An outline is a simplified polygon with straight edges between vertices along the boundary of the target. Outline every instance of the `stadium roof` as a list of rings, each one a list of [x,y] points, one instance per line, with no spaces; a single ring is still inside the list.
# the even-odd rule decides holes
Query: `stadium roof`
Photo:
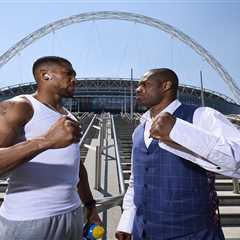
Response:
[[[84,89],[91,88],[95,88],[100,90],[102,88],[122,88],[126,87],[128,88],[131,84],[131,79],[127,78],[122,78],[102,77],[98,77],[96,78],[78,78],[77,81],[77,87],[81,89],[82,86]],[[14,96],[22,94],[26,94],[26,92],[34,92],[36,88],[36,82],[29,82],[27,83],[18,84],[14,85],[0,88],[0,97],[3,96]],[[211,98],[218,97],[223,99],[228,102],[235,104],[238,104],[233,99],[221,93],[207,89],[204,89],[204,95]],[[180,84],[179,89],[180,92],[183,93],[185,92],[189,94],[194,96],[198,96],[201,91],[200,87],[196,87],[191,85]],[[136,86],[139,80],[140,79],[133,79],[133,85]]]

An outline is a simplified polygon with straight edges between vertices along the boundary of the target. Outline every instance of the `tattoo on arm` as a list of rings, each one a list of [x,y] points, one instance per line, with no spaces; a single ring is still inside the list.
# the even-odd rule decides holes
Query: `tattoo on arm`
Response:
[[[5,104],[1,104],[0,107],[0,115],[5,115],[7,111],[7,106]]]
[[[8,108],[12,107],[14,103],[12,102],[4,102],[0,103],[0,116],[2,116],[6,115],[7,111]]]

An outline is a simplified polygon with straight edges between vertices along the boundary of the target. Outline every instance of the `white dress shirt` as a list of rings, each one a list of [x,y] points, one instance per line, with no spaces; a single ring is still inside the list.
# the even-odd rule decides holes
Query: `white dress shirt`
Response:
[[[159,142],[160,147],[174,154],[192,162],[202,167],[207,170],[215,172],[224,175],[236,178],[240,178],[240,132],[223,114],[211,108],[205,107],[200,107],[195,110],[193,117],[193,123],[190,123],[176,117],[176,121],[170,133],[170,139],[184,147],[183,149],[177,149],[169,146],[160,141]],[[133,170],[129,182],[129,186],[123,201],[123,212],[117,230],[120,231],[130,233],[132,232],[134,218],[136,210],[133,200],[134,195],[133,180]],[[144,140],[147,147],[148,147],[153,139],[149,137],[152,121],[150,114],[150,111],[148,111],[142,115],[141,124],[145,122]],[[181,104],[179,100],[175,100],[165,108],[162,112],[166,112],[173,114],[175,111]]]

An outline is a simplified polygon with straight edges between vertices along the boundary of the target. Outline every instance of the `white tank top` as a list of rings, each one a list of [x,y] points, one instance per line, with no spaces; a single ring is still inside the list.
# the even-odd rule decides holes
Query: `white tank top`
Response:
[[[39,154],[28,162],[23,164],[11,172],[9,179],[9,185],[2,204],[0,208],[0,215],[10,220],[27,220],[38,219],[65,213],[80,206],[81,202],[77,190],[77,184],[79,180],[80,148],[78,144],[72,144],[69,146],[64,148],[47,150]],[[30,95],[24,95],[32,104],[34,111],[33,118],[24,126],[24,136],[26,140],[34,138],[45,134],[48,130],[62,115],[46,106],[32,96]],[[69,111],[68,113],[73,117]]]

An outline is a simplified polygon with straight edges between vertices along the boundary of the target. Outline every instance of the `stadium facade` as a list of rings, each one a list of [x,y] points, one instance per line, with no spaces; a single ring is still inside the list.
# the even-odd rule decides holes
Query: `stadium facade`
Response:
[[[138,79],[131,80],[128,78],[82,78],[77,80],[76,89],[73,99],[64,99],[64,105],[72,111],[80,112],[94,112],[98,113],[103,112],[109,112],[116,113],[130,111],[131,100],[133,103],[133,112],[142,112],[146,110],[137,103],[135,99],[135,90],[138,84]],[[225,114],[240,114],[240,105],[230,98],[222,94],[209,90],[204,89],[204,101],[205,105],[216,109]],[[201,96],[201,89],[199,88],[187,85],[180,85],[178,93],[179,99],[184,103],[198,105],[202,105]],[[33,93],[36,89],[36,83],[34,82],[7,87],[0,89],[0,100],[4,100],[17,95]]]

